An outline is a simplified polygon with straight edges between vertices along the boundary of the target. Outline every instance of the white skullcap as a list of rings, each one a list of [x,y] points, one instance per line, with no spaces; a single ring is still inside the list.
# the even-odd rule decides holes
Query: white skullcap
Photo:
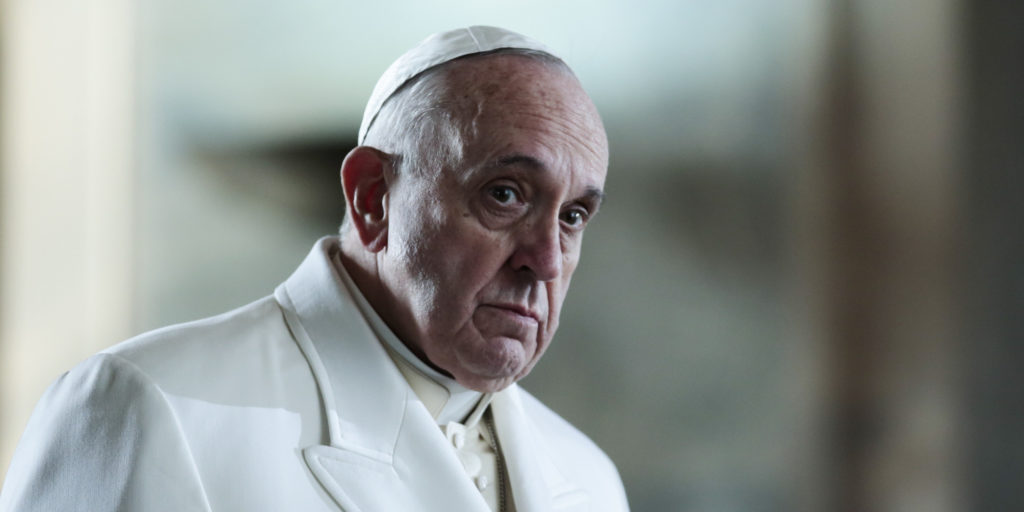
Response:
[[[375,86],[365,109],[358,135],[358,144],[363,143],[369,129],[383,105],[398,89],[413,77],[431,68],[460,57],[505,48],[513,48],[540,51],[555,56],[551,50],[539,42],[517,33],[500,28],[487,26],[474,26],[456,29],[431,35],[401,56],[385,71]]]

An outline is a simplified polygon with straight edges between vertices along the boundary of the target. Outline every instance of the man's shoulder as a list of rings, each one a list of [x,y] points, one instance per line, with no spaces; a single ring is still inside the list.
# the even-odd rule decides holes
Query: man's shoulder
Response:
[[[302,462],[294,458],[296,446],[314,443],[321,437],[319,396],[307,362],[291,336],[278,303],[271,296],[221,315],[147,332],[92,356],[58,378],[40,400],[20,442],[2,498],[14,503],[47,503],[31,510],[58,510],[49,503],[66,503],[69,490],[80,502],[82,510],[118,510],[135,500],[146,505],[127,505],[130,510],[209,510],[206,500],[223,499],[230,480],[254,475],[237,469],[244,466],[294,467]]]
[[[276,338],[275,334],[286,331],[279,305],[272,296],[268,296],[238,308],[214,316],[166,326],[142,333],[103,350],[101,354],[110,354],[135,362],[141,362],[170,355],[181,357],[208,355],[211,350],[232,350],[232,344],[262,339]],[[278,332],[277,326],[283,331]]]
[[[282,359],[298,361],[303,359],[291,336],[279,305],[272,295],[241,307],[212,317],[164,327],[141,334],[102,351],[100,355],[112,356],[130,363],[143,373],[157,382],[194,379],[208,379],[216,375],[260,372],[268,362],[280,363]]]

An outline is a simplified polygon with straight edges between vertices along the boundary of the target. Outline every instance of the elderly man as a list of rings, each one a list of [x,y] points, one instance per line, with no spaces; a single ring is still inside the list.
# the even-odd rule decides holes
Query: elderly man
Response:
[[[346,155],[340,175],[348,212],[339,237],[322,238],[296,272],[271,296],[221,316],[151,332],[100,353],[61,377],[41,400],[15,455],[0,501],[2,510],[335,511],[620,511],[628,508],[614,464],[587,438],[516,385],[542,357],[557,327],[560,308],[579,257],[583,230],[600,206],[607,165],[607,140],[595,108],[570,70],[539,43],[499,28],[473,27],[434,35],[397,60],[378,82],[364,115],[359,146]]]

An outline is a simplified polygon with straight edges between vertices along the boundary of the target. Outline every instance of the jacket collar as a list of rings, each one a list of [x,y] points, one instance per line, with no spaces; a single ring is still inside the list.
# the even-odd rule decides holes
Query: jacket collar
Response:
[[[309,362],[323,401],[328,434],[327,445],[307,447],[303,452],[308,467],[329,495],[345,510],[488,511],[487,506],[466,475],[433,418],[412,391],[357,306],[334,265],[331,256],[340,249],[337,237],[321,238],[301,265],[274,293],[292,333]],[[577,488],[564,479],[546,457],[541,436],[525,415],[516,384],[497,394],[491,406],[513,489],[517,511],[558,509],[559,502],[569,505],[563,498]]]
[[[354,303],[331,262],[331,253],[341,250],[336,237],[326,237],[319,240],[301,265],[275,292],[292,332],[310,364],[324,403],[331,447],[351,446],[383,460],[390,460],[401,424],[409,389]]]

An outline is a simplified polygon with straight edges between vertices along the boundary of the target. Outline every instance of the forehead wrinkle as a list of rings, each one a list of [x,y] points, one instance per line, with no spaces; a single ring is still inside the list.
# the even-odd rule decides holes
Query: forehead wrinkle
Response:
[[[514,104],[501,105],[496,108],[485,109],[476,118],[481,126],[497,131],[494,135],[522,132],[531,133],[544,133],[548,135],[525,147],[514,146],[503,149],[516,152],[489,162],[487,166],[522,164],[539,169],[550,167],[555,162],[548,162],[540,156],[562,159],[567,159],[567,163],[587,165],[599,162],[601,167],[607,168],[607,146],[604,142],[603,130],[587,122],[586,116],[578,115],[563,102],[558,103],[558,109],[571,115],[545,115],[542,109],[531,108],[542,102],[520,101]]]
[[[595,108],[574,78],[570,76],[574,83],[560,94],[550,94],[542,89],[535,94],[529,93],[511,96],[503,103],[484,104],[478,114],[477,119],[492,116],[500,120],[504,116],[511,118],[511,127],[515,129],[534,130],[540,125],[555,129],[565,137],[566,141],[583,148],[593,157],[607,163],[607,140],[602,121]]]

